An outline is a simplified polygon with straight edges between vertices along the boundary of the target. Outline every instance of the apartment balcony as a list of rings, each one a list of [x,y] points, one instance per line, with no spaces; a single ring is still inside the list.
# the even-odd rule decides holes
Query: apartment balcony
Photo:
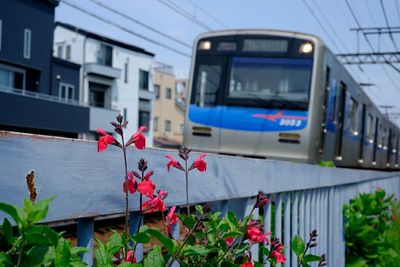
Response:
[[[79,133],[88,132],[89,128],[89,108],[80,105],[74,100],[65,100],[61,99],[57,96],[53,96],[14,88],[0,87],[0,125],[11,127],[44,130],[69,133]]]
[[[155,92],[154,92],[147,90],[143,89],[139,89],[139,98],[141,99],[145,99],[150,101],[155,99]]]
[[[90,74],[94,74],[102,76],[113,79],[117,79],[121,77],[121,69],[119,69],[104,65],[95,63],[87,63],[85,64],[84,65],[84,72]]]
[[[96,107],[90,106],[90,111],[89,130],[91,131],[95,131],[99,128],[101,128],[105,131],[108,132],[112,132],[114,131],[114,127],[110,124],[110,122],[115,121],[116,116],[119,114],[119,111],[115,110],[98,107]]]

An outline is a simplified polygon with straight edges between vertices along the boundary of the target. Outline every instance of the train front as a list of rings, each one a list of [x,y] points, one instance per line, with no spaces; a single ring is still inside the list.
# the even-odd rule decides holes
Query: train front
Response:
[[[310,126],[309,113],[315,44],[315,38],[287,32],[255,31],[230,31],[204,34],[198,38],[192,64],[184,136],[184,144],[196,150],[227,154],[282,159],[288,159],[305,162],[310,161]]]

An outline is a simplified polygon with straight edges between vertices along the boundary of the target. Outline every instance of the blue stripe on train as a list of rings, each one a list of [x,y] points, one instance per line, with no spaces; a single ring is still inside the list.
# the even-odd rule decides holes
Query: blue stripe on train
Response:
[[[193,122],[208,126],[232,130],[251,131],[265,132],[282,131],[292,131],[304,129],[307,125],[308,119],[308,111],[297,111],[273,109],[252,108],[223,106],[209,107],[200,107],[196,105],[189,105],[189,119]]]

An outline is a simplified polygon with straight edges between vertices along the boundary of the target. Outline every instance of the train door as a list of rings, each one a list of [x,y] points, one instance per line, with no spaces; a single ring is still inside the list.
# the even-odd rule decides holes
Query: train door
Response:
[[[377,164],[377,160],[378,146],[378,139],[379,123],[379,119],[380,118],[376,117],[375,122],[374,140],[373,153],[372,164],[375,165]]]
[[[399,133],[398,131],[396,140],[395,155],[394,153],[395,157],[395,166],[397,169],[399,162],[399,152],[400,146],[399,148],[400,142],[400,131]]]
[[[336,107],[335,118],[336,125],[335,144],[334,143],[335,159],[341,161],[342,159],[342,145],[343,141],[344,123],[346,95],[347,87],[345,83],[340,81],[340,85],[338,89],[338,93],[336,95],[337,99],[336,103],[337,103]]]
[[[392,150],[392,130],[390,127],[388,131],[387,147],[386,162],[386,166],[388,167],[390,166]]]
[[[327,66],[326,71],[325,81],[324,96],[324,103],[322,108],[323,112],[321,123],[321,138],[319,152],[322,159],[327,160],[331,158],[333,158],[328,156],[328,147],[325,145],[329,143],[328,138],[329,138],[328,131],[328,123],[329,118],[328,113],[329,113],[330,91],[331,91],[330,86],[330,68],[331,67]]]
[[[360,164],[364,163],[363,162],[364,156],[364,145],[366,138],[366,126],[366,106],[364,103],[362,106],[361,126],[360,132],[359,147],[359,154],[358,159]]]

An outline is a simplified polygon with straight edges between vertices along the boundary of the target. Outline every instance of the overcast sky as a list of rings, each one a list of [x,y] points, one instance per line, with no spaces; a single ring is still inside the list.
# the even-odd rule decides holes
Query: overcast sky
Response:
[[[356,33],[348,29],[358,27],[345,0],[196,0],[65,0],[66,2],[74,4],[115,24],[186,54],[191,54],[191,49],[185,46],[153,32],[96,4],[99,2],[176,39],[190,46],[195,37],[208,29],[217,30],[229,28],[263,28],[280,29],[315,34],[322,38],[334,53],[372,52],[370,48],[361,34],[358,43]],[[177,76],[184,77],[188,75],[190,62],[190,58],[186,57],[150,42],[82,12],[68,5],[62,1],[56,10],[56,20],[72,24],[78,27],[128,43],[141,47],[156,54],[156,60],[173,66]],[[400,73],[388,66],[376,65],[364,65],[360,67],[356,66],[348,68],[357,81],[365,83],[373,83],[377,85],[365,89],[377,105],[392,105],[397,107],[390,112],[400,112]],[[362,27],[385,27],[386,23],[380,0],[347,0]],[[400,0],[382,0],[390,27],[400,26]],[[377,37],[370,35],[369,39],[376,52],[380,46],[381,51],[395,51],[394,45],[388,35],[382,35],[379,43]],[[170,8],[167,4],[195,19],[202,27]],[[397,46],[400,49],[400,34],[392,34]],[[310,10],[316,15],[322,26],[316,20]],[[400,69],[400,64],[395,65]]]

